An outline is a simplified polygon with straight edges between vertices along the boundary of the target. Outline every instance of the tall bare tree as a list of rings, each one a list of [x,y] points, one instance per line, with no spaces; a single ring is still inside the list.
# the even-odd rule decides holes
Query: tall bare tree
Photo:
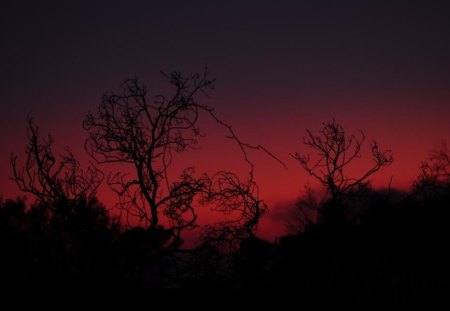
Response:
[[[128,164],[134,173],[127,175],[121,172],[111,175],[108,182],[120,198],[120,206],[128,216],[138,217],[147,224],[149,228],[156,228],[160,222],[160,216],[165,215],[171,223],[173,229],[179,230],[194,226],[197,215],[194,206],[211,188],[212,181],[207,175],[195,176],[193,168],[186,168],[177,181],[170,181],[169,177],[175,154],[183,152],[196,147],[201,133],[197,123],[202,112],[228,130],[229,137],[238,143],[250,168],[250,179],[253,180],[253,165],[247,157],[246,149],[250,148],[262,150],[275,158],[262,146],[254,146],[241,141],[230,126],[219,119],[214,113],[213,108],[198,101],[199,96],[207,94],[214,86],[214,79],[209,79],[207,70],[202,74],[192,74],[186,77],[177,72],[165,75],[175,90],[173,96],[158,95],[152,98],[148,97],[146,87],[139,84],[137,79],[127,79],[118,93],[105,94],[96,113],[89,113],[84,122],[84,127],[89,133],[89,138],[86,142],[86,151],[99,163],[109,163]]]
[[[333,120],[328,122],[323,123],[323,127],[318,134],[314,134],[309,130],[307,130],[307,136],[303,138],[303,144],[312,150],[315,154],[305,153],[307,154],[296,153],[292,155],[306,172],[317,180],[325,187],[327,194],[327,198],[333,200],[339,200],[344,196],[353,193],[366,185],[369,177],[378,171],[383,167],[390,165],[393,161],[392,152],[389,150],[381,150],[376,141],[372,141],[370,146],[372,159],[372,164],[368,169],[364,170],[357,176],[353,176],[349,174],[348,169],[356,161],[362,157],[362,149],[365,139],[364,133],[361,130],[358,135],[347,135],[344,130],[343,126]]]
[[[64,202],[75,201],[81,199],[92,200],[95,196],[99,187],[103,180],[103,173],[92,164],[85,169],[81,167],[80,163],[67,146],[64,150],[64,154],[56,155],[52,148],[54,141],[53,137],[49,134],[46,138],[41,138],[39,129],[34,123],[33,117],[29,116],[27,129],[28,143],[25,150],[26,158],[25,164],[21,166],[17,155],[11,154],[12,178],[15,182],[21,191],[34,195],[38,201],[48,208],[54,211],[58,203]]]

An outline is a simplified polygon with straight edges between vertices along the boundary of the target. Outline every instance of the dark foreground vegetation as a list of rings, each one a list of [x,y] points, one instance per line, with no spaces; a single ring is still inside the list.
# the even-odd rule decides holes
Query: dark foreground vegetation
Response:
[[[188,251],[183,249],[181,243],[175,243],[173,233],[160,227],[153,229],[135,228],[121,231],[119,225],[110,218],[102,205],[96,202],[79,201],[74,204],[60,203],[64,213],[51,215],[40,205],[34,205],[28,210],[22,200],[3,200],[0,205],[0,245],[1,249],[0,268],[2,289],[35,292],[41,290],[75,292],[89,294],[104,292],[114,295],[137,294],[159,295],[161,289],[192,289],[219,292],[232,290],[285,291],[295,290],[297,296],[312,301],[321,298],[357,301],[371,299],[383,299],[401,302],[432,301],[446,297],[449,289],[450,269],[450,254],[448,250],[450,194],[446,191],[432,198],[421,198],[392,192],[391,197],[401,196],[388,201],[384,200],[386,193],[370,192],[364,194],[364,211],[348,220],[344,219],[337,222],[320,222],[309,225],[301,232],[281,237],[274,244],[251,236],[242,240],[234,253],[223,253],[213,247],[203,247]],[[346,206],[325,206],[330,209]]]

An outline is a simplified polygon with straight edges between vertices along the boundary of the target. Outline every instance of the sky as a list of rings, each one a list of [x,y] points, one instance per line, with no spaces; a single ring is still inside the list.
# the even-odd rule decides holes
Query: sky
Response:
[[[382,147],[392,149],[395,163],[373,178],[375,186],[386,187],[392,175],[392,186],[407,189],[417,175],[420,162],[426,158],[430,149],[450,136],[450,5],[444,1],[191,1],[11,1],[0,4],[0,193],[7,197],[18,195],[14,183],[7,177],[11,174],[9,160],[11,151],[22,156],[26,140],[26,115],[31,112],[43,133],[52,132],[58,146],[70,146],[80,158],[84,158],[83,143],[87,135],[81,127],[85,115],[96,108],[104,92],[116,89],[125,78],[138,76],[154,95],[168,90],[166,81],[159,71],[199,72],[206,66],[218,82],[207,101],[223,119],[230,123],[244,141],[264,145],[287,164],[287,171],[274,161],[259,154],[252,154],[255,164],[255,175],[263,197],[273,206],[281,205],[298,197],[309,178],[289,155],[294,152],[307,152],[301,141],[307,128],[317,132],[323,122],[335,118],[350,134],[362,129],[368,139],[376,139]],[[211,170],[218,168],[242,169],[244,164],[235,145],[223,138],[226,133],[206,120],[202,129],[207,134],[202,151],[188,156],[186,164],[200,164],[199,169]],[[368,165],[367,160],[362,159],[361,169]]]

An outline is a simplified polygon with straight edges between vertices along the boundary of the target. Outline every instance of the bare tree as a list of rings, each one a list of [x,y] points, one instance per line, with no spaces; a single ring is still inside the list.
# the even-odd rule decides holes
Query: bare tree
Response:
[[[18,156],[11,154],[12,178],[18,186],[20,190],[33,195],[45,206],[54,211],[59,202],[63,202],[76,201],[80,199],[92,200],[95,196],[99,187],[103,180],[103,173],[94,166],[90,165],[84,170],[80,164],[68,147],[64,148],[64,153],[57,156],[52,149],[54,139],[50,134],[45,138],[40,137],[39,129],[34,123],[33,118],[29,115],[27,128],[28,142],[25,152],[26,156],[26,161],[24,165],[20,166]]]
[[[304,137],[303,143],[314,151],[316,155],[296,153],[292,155],[299,163],[306,172],[317,180],[325,187],[327,198],[333,201],[339,200],[344,196],[355,192],[360,188],[364,188],[367,184],[367,179],[383,167],[391,164],[393,159],[391,150],[381,150],[376,141],[372,141],[371,146],[372,165],[356,177],[349,175],[347,169],[351,165],[358,159],[362,157],[362,149],[365,139],[364,133],[361,130],[358,135],[346,135],[343,127],[334,120],[323,123],[323,127],[318,134],[314,134],[309,130],[307,130],[307,137]]]
[[[428,198],[430,198],[443,191],[450,191],[450,156],[446,141],[444,141],[431,152],[429,158],[421,163],[419,175],[413,185],[414,192]]]
[[[157,228],[161,209],[178,228],[192,225],[196,216],[191,204],[196,193],[205,189],[206,183],[202,178],[196,179],[190,169],[184,171],[179,182],[169,183],[168,170],[172,163],[174,153],[181,152],[194,147],[200,134],[197,124],[199,110],[209,108],[198,103],[195,96],[199,93],[204,93],[213,86],[213,81],[204,76],[195,75],[185,78],[175,73],[168,77],[176,89],[175,93],[170,99],[158,94],[154,102],[147,102],[147,89],[138,83],[138,79],[128,79],[123,83],[121,93],[105,94],[96,114],[88,114],[84,122],[84,128],[89,131],[90,136],[86,143],[86,151],[99,163],[109,163],[130,164],[136,172],[134,177],[119,172],[110,177],[108,181],[114,191],[119,195],[121,208],[125,210],[127,216],[136,216],[148,223],[151,228]],[[187,220],[183,216],[189,212],[191,217]]]
[[[166,75],[175,90],[171,98],[160,94],[149,100],[146,87],[139,84],[137,79],[129,79],[125,81],[119,93],[105,94],[97,112],[88,114],[84,122],[84,127],[90,134],[85,146],[88,153],[99,163],[108,163],[129,164],[134,173],[129,175],[118,173],[108,177],[108,183],[119,196],[120,200],[119,206],[129,216],[138,217],[151,228],[156,228],[160,222],[160,216],[165,214],[174,229],[180,230],[193,227],[197,216],[193,205],[207,192],[211,189],[211,181],[207,175],[196,177],[192,168],[185,169],[178,181],[170,182],[169,177],[175,154],[195,148],[201,133],[198,127],[199,116],[203,113],[228,130],[229,137],[238,143],[250,168],[250,179],[253,180],[253,165],[247,157],[246,148],[261,149],[274,158],[264,147],[250,145],[240,140],[229,125],[220,120],[214,113],[213,108],[198,101],[198,97],[213,88],[214,80],[208,77],[207,70],[202,74],[193,74],[185,77],[176,72]]]

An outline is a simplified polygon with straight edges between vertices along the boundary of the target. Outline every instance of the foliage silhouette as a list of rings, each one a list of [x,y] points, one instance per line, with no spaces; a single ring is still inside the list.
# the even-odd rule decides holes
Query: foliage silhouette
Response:
[[[47,203],[37,203],[27,208],[24,199],[0,201],[0,246],[3,255],[0,264],[1,288],[7,290],[16,290],[42,292],[56,290],[72,286],[76,289],[77,283],[86,286],[91,282],[99,282],[103,277],[104,263],[107,259],[107,250],[119,232],[120,227],[109,215],[103,205],[94,199],[87,201],[83,199],[58,204],[50,209]],[[58,213],[50,212],[57,209]]]
[[[295,207],[290,207],[287,211],[280,214],[279,217],[280,220],[285,222],[286,231],[290,234],[296,234],[303,231],[309,226],[317,222],[318,212],[321,206],[321,202],[318,195],[312,188],[310,184],[304,186],[304,191],[302,195],[295,203]]]

